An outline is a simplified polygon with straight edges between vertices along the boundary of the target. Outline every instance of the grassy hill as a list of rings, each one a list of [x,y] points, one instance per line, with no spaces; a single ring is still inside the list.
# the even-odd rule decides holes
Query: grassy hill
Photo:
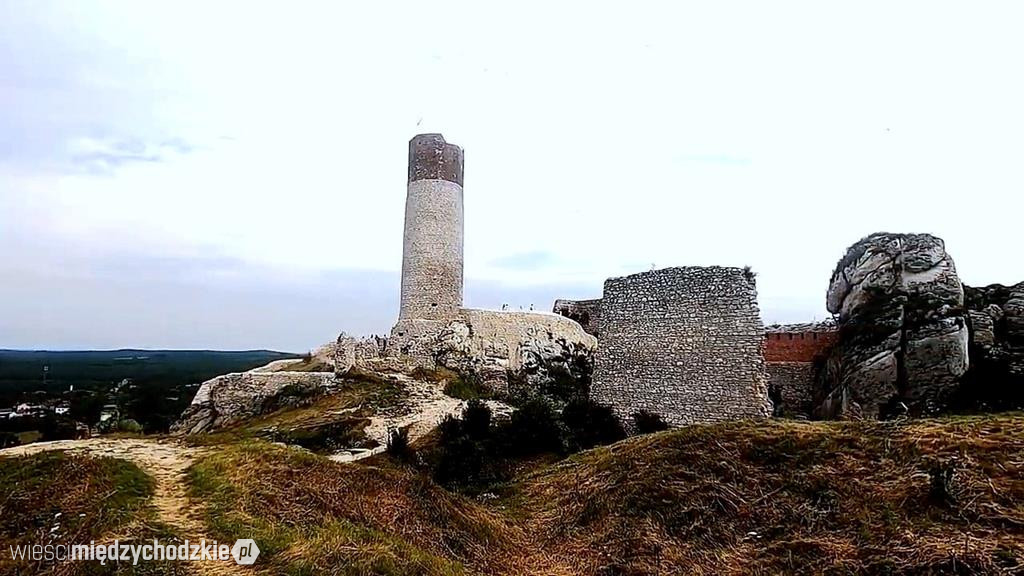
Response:
[[[57,563],[50,561],[37,562],[24,557],[14,558],[7,547],[43,544],[64,545],[87,544],[91,541],[106,542],[113,537],[143,541],[158,538],[169,543],[176,535],[158,521],[150,503],[154,492],[154,481],[132,463],[112,458],[97,458],[54,452],[0,460],[0,542],[4,543],[0,556],[0,574],[81,575],[121,574],[175,576],[186,574],[185,565],[173,562],[151,562],[136,566],[79,562]]]
[[[551,463],[539,460],[511,481],[476,499],[449,492],[432,482],[420,469],[382,456],[344,465],[304,451],[243,437],[221,436],[219,445],[200,454],[185,479],[190,496],[202,507],[208,534],[222,541],[254,537],[262,549],[257,574],[391,574],[424,575],[491,574],[608,575],[687,574],[1010,574],[1024,572],[1024,414],[1011,414],[889,423],[851,423],[743,422],[691,427],[630,439]],[[46,501],[30,484],[23,484],[21,499]],[[6,469],[39,465],[19,459],[2,461]],[[19,526],[7,525],[8,534],[17,534]]]
[[[1024,415],[919,421],[905,424],[749,422],[687,428],[629,440],[581,454],[531,472],[502,489],[498,499],[473,500],[445,492],[416,471],[382,459],[370,464],[343,465],[264,443],[237,444],[199,463],[192,472],[194,494],[211,503],[209,521],[222,539],[256,533],[269,543],[267,563],[285,574],[316,573],[334,565],[338,574],[767,574],[790,573],[867,574],[998,574],[1021,569],[1024,558]]]

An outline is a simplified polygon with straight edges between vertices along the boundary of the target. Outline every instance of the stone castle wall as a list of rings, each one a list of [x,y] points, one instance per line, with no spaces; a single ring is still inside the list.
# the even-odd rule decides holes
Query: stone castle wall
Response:
[[[769,394],[773,402],[775,416],[807,418],[813,414],[815,397],[818,390],[818,366],[822,363],[839,338],[835,323],[804,323],[766,327],[764,352],[769,380]]]
[[[554,302],[553,312],[560,315],[573,320],[580,324],[586,332],[596,337],[599,336],[599,326],[601,307],[601,299],[581,300],[573,300],[559,299]]]
[[[812,362],[825,356],[838,339],[838,333],[834,325],[818,324],[778,325],[766,328],[765,341],[765,361],[770,362]]]
[[[774,415],[789,418],[806,419],[812,417],[817,387],[817,372],[816,365],[811,362],[766,362],[766,368],[769,380],[769,395],[773,402]]]
[[[762,350],[764,333],[757,304],[756,288],[752,275],[739,268],[711,267],[684,267],[658,270],[605,281],[601,310],[600,345],[597,352],[592,393],[597,401],[609,404],[624,418],[641,409],[658,413],[671,425],[771,416],[772,409],[767,392],[767,378]]]

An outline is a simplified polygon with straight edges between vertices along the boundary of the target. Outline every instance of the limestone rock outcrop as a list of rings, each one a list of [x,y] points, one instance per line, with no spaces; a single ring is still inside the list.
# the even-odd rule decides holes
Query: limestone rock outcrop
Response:
[[[194,434],[208,432],[287,405],[294,404],[327,391],[335,384],[334,372],[305,372],[267,371],[259,368],[249,372],[228,374],[216,377],[203,383],[179,420],[171,428],[172,433]]]
[[[822,396],[818,403],[818,416],[879,418],[894,412],[908,411],[915,414],[927,414],[943,409],[957,389],[961,378],[968,369],[968,330],[964,310],[964,292],[953,261],[940,238],[926,234],[900,234],[876,233],[851,246],[833,273],[827,295],[827,305],[830,312],[838,315],[840,337],[823,371]]]
[[[965,286],[965,300],[969,322],[971,367],[964,379],[959,400],[965,409],[1024,409],[1024,281],[1013,286],[993,285],[978,288]]]
[[[402,327],[407,331],[400,335],[394,334],[389,342],[389,350],[427,367],[440,366],[465,374],[473,374],[500,396],[515,400],[538,395],[557,401],[563,401],[578,393],[587,393],[593,368],[593,355],[598,341],[574,321],[552,313],[495,311],[462,309],[459,318],[449,322],[439,329],[428,326],[421,332],[412,331],[408,323]]]

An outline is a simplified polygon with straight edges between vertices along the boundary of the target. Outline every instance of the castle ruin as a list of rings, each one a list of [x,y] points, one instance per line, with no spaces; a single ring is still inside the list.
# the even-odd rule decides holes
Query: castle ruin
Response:
[[[404,228],[400,312],[388,342],[388,350],[417,365],[427,367],[440,366],[476,374],[499,392],[515,394],[515,385],[529,386],[548,378],[551,369],[570,373],[589,363],[597,340],[584,331],[578,323],[553,313],[482,310],[463,308],[463,253],[464,229],[463,186],[464,154],[460,147],[446,142],[441,134],[421,134],[409,142],[408,179]]]
[[[592,389],[593,399],[610,405],[623,418],[641,410],[657,413],[673,426],[689,424],[771,416],[772,408],[767,393],[767,379],[762,352],[763,328],[760,318],[753,275],[740,268],[712,267],[682,267],[657,270],[606,280],[601,302],[600,337]]]
[[[476,373],[496,391],[516,396],[520,385],[532,394],[560,373],[586,377],[594,360],[592,397],[609,404],[624,418],[641,409],[659,413],[672,425],[771,415],[762,349],[764,334],[759,314],[753,276],[742,269],[715,267],[673,268],[607,280],[602,300],[556,302],[555,313],[533,313],[465,309],[462,305],[463,284],[464,158],[462,149],[437,134],[423,134],[410,140],[403,251],[400,313],[387,347],[418,366],[439,366]]]
[[[809,323],[767,326],[765,330],[765,348],[764,353],[769,380],[769,395],[774,405],[774,416],[808,418],[814,413],[817,385],[822,364],[838,339],[837,325],[833,322]]]

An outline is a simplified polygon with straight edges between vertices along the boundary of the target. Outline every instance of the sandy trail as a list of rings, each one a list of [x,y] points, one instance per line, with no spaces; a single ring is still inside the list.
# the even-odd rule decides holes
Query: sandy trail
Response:
[[[201,518],[202,511],[199,504],[189,499],[186,493],[185,473],[196,457],[203,455],[207,449],[189,447],[165,440],[94,438],[83,440],[66,440],[31,444],[0,450],[0,456],[20,456],[55,450],[63,450],[86,453],[95,456],[106,456],[130,461],[154,478],[156,484],[152,501],[160,521],[172,527],[179,537],[189,540],[190,545],[204,538],[210,543],[213,539],[208,536]],[[189,561],[188,566],[200,575],[223,576],[253,573],[231,561]]]
[[[392,430],[408,427],[409,442],[414,442],[431,431],[448,415],[460,415],[468,402],[444,395],[444,383],[418,380],[402,374],[389,374],[388,377],[396,379],[407,393],[407,397],[396,407],[385,409],[373,416],[364,431],[365,435],[378,444],[378,448],[343,450],[328,457],[339,462],[350,462],[384,452]],[[486,401],[495,416],[509,415],[513,409],[500,402],[494,401]]]

